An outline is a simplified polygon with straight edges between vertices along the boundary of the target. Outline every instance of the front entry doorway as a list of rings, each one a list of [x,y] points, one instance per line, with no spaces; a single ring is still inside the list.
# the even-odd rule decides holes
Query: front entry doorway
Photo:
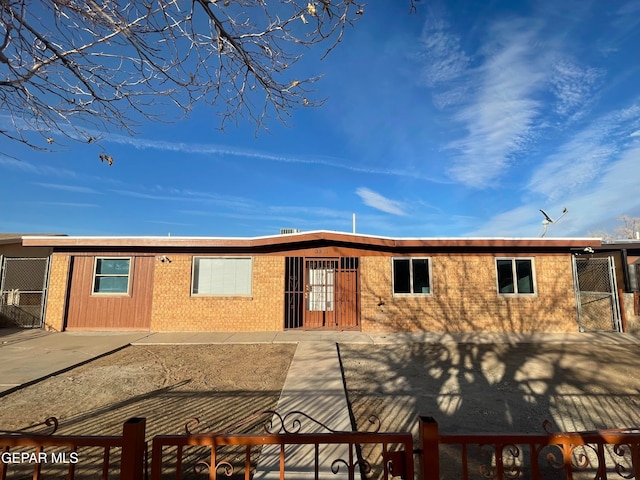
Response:
[[[358,275],[358,258],[352,257],[320,258],[287,257],[285,273],[285,329],[352,330],[360,330]]]

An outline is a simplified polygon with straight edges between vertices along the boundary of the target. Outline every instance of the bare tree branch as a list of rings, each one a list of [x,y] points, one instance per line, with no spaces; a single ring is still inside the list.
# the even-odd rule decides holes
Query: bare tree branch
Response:
[[[618,240],[637,240],[640,238],[636,238],[640,235],[640,217],[630,217],[626,215],[623,215],[616,218],[622,224],[617,226],[616,226],[613,232],[602,230],[591,232],[589,232],[589,236],[601,237],[604,241],[608,242]]]
[[[323,100],[314,97],[312,85],[319,77],[299,77],[295,64],[310,46],[324,44],[325,56],[342,41],[344,30],[363,14],[363,5],[353,0],[214,0],[146,0],[126,2],[115,0],[0,0],[0,135],[36,148],[46,148],[58,134],[77,141],[95,141],[97,133],[115,127],[131,133],[141,119],[165,119],[166,108],[157,104],[161,101],[173,105],[178,113],[186,114],[199,102],[215,105],[220,117],[220,127],[244,117],[261,129],[269,117],[285,122],[293,107],[321,105]]]

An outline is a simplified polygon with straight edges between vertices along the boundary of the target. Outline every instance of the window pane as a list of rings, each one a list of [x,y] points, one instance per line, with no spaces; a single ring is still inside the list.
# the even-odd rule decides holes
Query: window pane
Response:
[[[413,273],[413,293],[424,293],[422,294],[430,293],[429,277],[428,266],[428,259],[412,259]]]
[[[129,275],[129,259],[97,259],[96,264],[96,274],[106,274],[125,275]]]
[[[394,278],[394,293],[410,293],[410,263],[409,259],[393,259],[394,273],[393,271]]]
[[[514,286],[512,266],[512,260],[497,260],[497,265],[498,285],[499,293],[514,293]]]
[[[251,291],[251,258],[196,258],[194,266],[193,294],[226,295],[250,295]]]
[[[516,271],[517,279],[518,293],[523,294],[534,294],[533,278],[532,269],[532,264],[531,260],[516,260]]]
[[[94,293],[127,293],[128,289],[128,277],[110,276],[105,277],[101,277],[97,276],[95,279],[94,289]]]

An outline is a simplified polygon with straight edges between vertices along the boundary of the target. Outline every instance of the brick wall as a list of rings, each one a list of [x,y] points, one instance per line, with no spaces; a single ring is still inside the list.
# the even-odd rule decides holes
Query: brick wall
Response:
[[[531,331],[574,332],[578,330],[572,275],[571,257],[567,255],[533,256],[536,280],[536,295],[530,297],[522,296],[501,296],[497,292],[495,257],[487,255],[435,255],[431,257],[432,295],[420,296],[394,296],[392,289],[392,260],[388,257],[362,257],[361,262],[361,293],[362,331],[369,331],[504,331],[527,332]]]
[[[155,270],[151,328],[152,331],[274,331],[283,330],[284,320],[284,258],[279,256],[253,256],[252,295],[249,297],[191,296],[191,276],[193,255],[168,254],[172,263],[157,262]]]
[[[54,253],[51,258],[45,315],[45,319],[44,323],[47,330],[61,331],[63,328],[66,292],[69,272],[69,267],[70,259],[69,255]]]

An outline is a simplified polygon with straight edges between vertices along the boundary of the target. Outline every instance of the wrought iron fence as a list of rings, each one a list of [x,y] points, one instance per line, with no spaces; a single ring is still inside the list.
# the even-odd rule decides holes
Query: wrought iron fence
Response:
[[[302,412],[296,411],[283,415],[273,411],[265,411],[252,416],[249,420],[266,415],[270,418],[263,425],[264,431],[259,434],[236,434],[225,432],[216,432],[192,435],[187,428],[186,435],[160,435],[153,438],[152,447],[151,479],[172,478],[176,480],[192,478],[196,475],[206,473],[210,479],[224,478],[264,480],[273,478],[312,479],[328,478],[353,480],[362,476],[386,479],[397,478],[413,479],[413,439],[410,433],[391,433],[347,431],[335,431]],[[373,462],[361,456],[361,448],[368,445],[381,446],[381,456]],[[322,428],[325,433],[303,433],[303,422],[310,422]]]
[[[70,480],[100,479],[105,480],[116,478],[131,480],[141,480],[145,477],[147,452],[145,437],[146,420],[142,418],[133,418],[124,423],[122,436],[67,436],[55,435],[59,422],[53,417],[43,422],[44,431],[0,431],[0,479],[15,478],[30,478],[37,480],[48,478],[66,478]]]
[[[253,480],[276,478],[306,479],[337,478],[452,480],[486,479],[575,480],[638,479],[640,474],[640,432],[638,428],[576,432],[552,432],[547,421],[543,434],[511,433],[441,434],[433,417],[420,417],[418,447],[414,451],[412,434],[406,432],[394,433],[379,432],[377,428],[370,432],[332,430],[302,412],[296,411],[284,415],[266,410],[219,432],[192,433],[189,423],[184,435],[156,435],[152,441],[152,463],[148,464],[148,445],[145,441],[145,419],[135,418],[124,423],[122,436],[56,436],[57,421],[50,419],[44,425],[49,432],[0,432],[0,480],[28,476],[36,480],[47,477],[75,479],[112,478],[131,480],[153,479],[223,478]],[[269,415],[261,433],[231,433],[235,429],[264,416]],[[311,422],[323,429],[323,433],[303,433],[303,422]],[[414,454],[420,458],[420,468],[414,470]]]
[[[615,478],[633,479],[640,473],[640,430],[636,428],[577,432],[551,432],[549,421],[544,423],[545,434],[500,434],[440,434],[435,420],[430,417],[420,417],[420,440],[423,459],[421,472],[423,480],[436,480],[447,478],[466,480],[476,478],[488,478],[498,480],[515,479],[550,480],[604,480]]]

